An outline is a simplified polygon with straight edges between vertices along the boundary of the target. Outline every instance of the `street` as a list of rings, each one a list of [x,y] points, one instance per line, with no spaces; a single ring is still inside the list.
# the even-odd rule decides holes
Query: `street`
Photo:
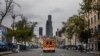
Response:
[[[48,53],[44,53],[43,54],[42,49],[32,49],[32,50],[20,52],[19,53],[15,53],[6,55],[4,56],[100,56],[98,55],[86,53],[80,53],[79,51],[75,51],[62,49],[56,49],[56,52],[54,53],[46,52]]]

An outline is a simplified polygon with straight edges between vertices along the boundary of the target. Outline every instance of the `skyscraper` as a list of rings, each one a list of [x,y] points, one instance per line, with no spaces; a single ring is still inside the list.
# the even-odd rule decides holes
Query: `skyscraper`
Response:
[[[41,27],[39,27],[39,36],[42,36],[43,34],[43,28]]]
[[[62,31],[58,29],[57,28],[56,35],[57,36],[61,37]]]
[[[50,15],[48,15],[48,19],[46,23],[46,36],[48,37],[53,36],[53,31],[52,22],[51,18],[53,17]]]

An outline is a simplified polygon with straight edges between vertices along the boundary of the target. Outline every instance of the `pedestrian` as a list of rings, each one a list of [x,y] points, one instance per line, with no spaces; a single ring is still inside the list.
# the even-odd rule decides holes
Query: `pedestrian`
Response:
[[[13,44],[12,52],[15,53],[16,49],[14,45]]]
[[[16,47],[15,52],[18,53],[19,53],[19,45],[16,45]]]

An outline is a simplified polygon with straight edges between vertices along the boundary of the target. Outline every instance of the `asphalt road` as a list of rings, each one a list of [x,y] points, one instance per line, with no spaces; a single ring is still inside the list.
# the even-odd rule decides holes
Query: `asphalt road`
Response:
[[[4,55],[7,56],[100,56],[98,55],[86,53],[82,53],[78,51],[69,50],[61,49],[56,49],[56,52],[55,53],[51,53],[49,52],[45,53],[41,50],[43,49],[33,49],[31,50],[22,52],[10,54],[8,55]]]

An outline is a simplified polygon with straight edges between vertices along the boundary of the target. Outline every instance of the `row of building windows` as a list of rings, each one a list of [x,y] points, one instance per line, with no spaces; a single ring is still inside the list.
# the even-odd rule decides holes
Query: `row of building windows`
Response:
[[[98,13],[98,21],[100,18],[100,13]]]
[[[100,26],[99,24],[96,28],[96,25],[94,29],[92,28],[90,29],[92,34],[93,33],[95,32],[96,33],[100,33]]]
[[[95,16],[90,19],[88,19],[88,23],[89,25],[95,23],[96,23],[97,19],[100,20],[100,13],[96,14],[98,15],[93,15]]]
[[[96,23],[97,16],[96,15],[88,21],[89,23],[89,25],[95,23]]]

